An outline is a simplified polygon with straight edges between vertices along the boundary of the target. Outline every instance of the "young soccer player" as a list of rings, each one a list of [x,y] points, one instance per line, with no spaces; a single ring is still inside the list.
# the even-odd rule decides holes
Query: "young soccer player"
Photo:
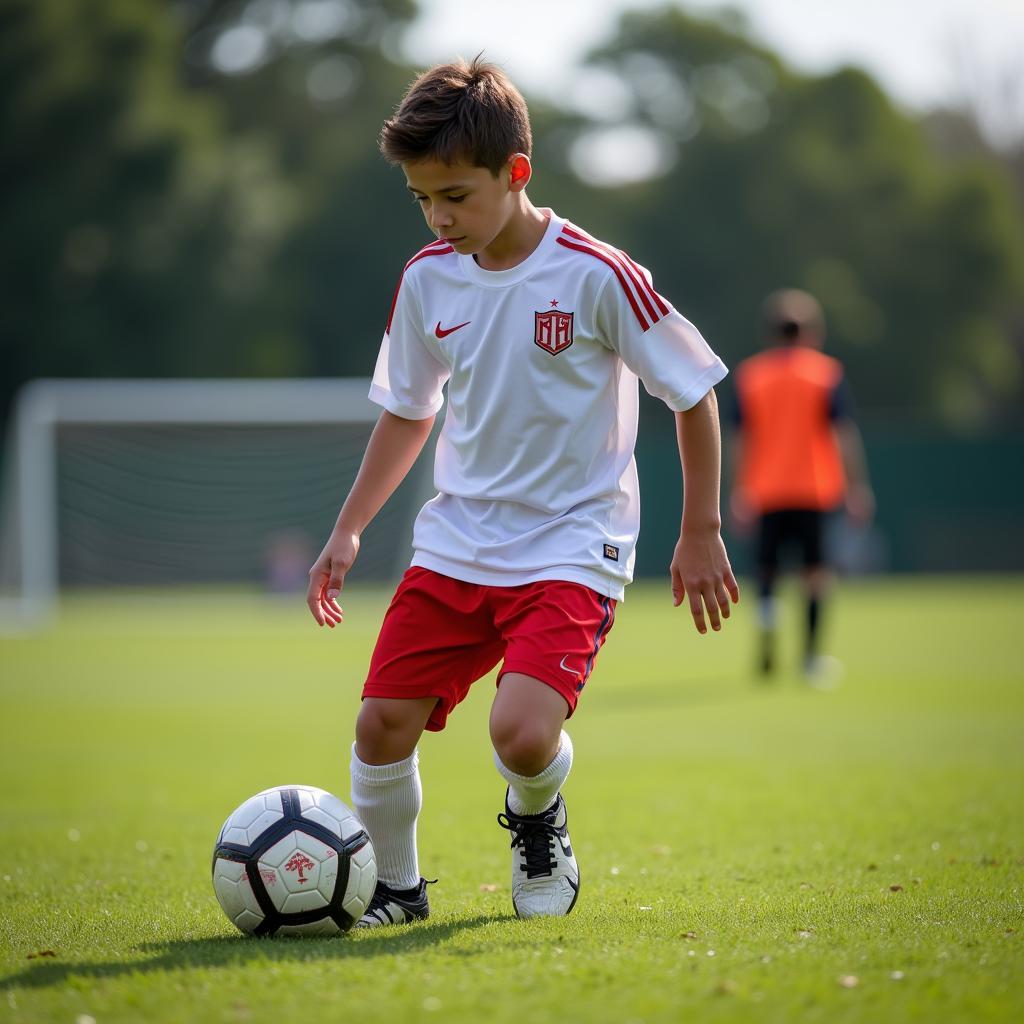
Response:
[[[637,428],[638,378],[674,411],[685,486],[681,533],[670,566],[675,605],[686,600],[699,633],[719,629],[739,594],[719,532],[720,436],[714,386],[727,371],[695,328],[655,290],[650,274],[621,252],[529,200],[531,129],[524,100],[498,67],[477,61],[434,67],[416,80],[379,136],[384,157],[404,171],[408,193],[436,238],[408,260],[394,296],[369,396],[383,407],[357,477],[324,550],[310,571],[308,606],[320,626],[342,622],[337,596],[358,552],[360,534],[399,484],[422,449],[448,386],[448,406],[435,457],[436,495],[415,520],[414,556],[386,614],[365,682],[351,760],[351,798],[374,843],[381,882],[360,927],[407,922],[428,916],[427,884],[418,867],[416,824],[422,801],[417,746],[423,730],[439,731],[474,682],[501,663],[489,724],[495,765],[508,787],[500,825],[511,834],[513,907],[520,917],[566,915],[576,903],[580,883],[561,790],[572,765],[574,747],[562,726],[577,706],[632,572],[640,510],[633,452]]]
[[[803,669],[809,683],[826,686],[834,682],[834,662],[819,655],[821,608],[831,581],[824,554],[822,536],[825,517],[844,502],[853,521],[863,524],[870,520],[874,507],[860,433],[853,419],[841,363],[820,351],[824,337],[824,320],[820,304],[806,292],[788,288],[771,294],[764,302],[763,319],[768,349],[741,362],[735,374],[737,435],[734,439],[735,480],[730,502],[733,517],[742,529],[757,524],[760,641],[759,670],[765,677],[774,672],[777,625],[775,589],[782,548],[792,543],[800,547],[807,609]]]

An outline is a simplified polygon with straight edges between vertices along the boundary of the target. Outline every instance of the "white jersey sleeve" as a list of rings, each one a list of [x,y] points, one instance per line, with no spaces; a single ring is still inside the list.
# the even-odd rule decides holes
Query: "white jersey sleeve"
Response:
[[[387,328],[382,340],[369,394],[370,399],[395,415],[405,419],[425,419],[436,414],[443,405],[442,389],[450,374],[450,369],[431,353],[424,335],[423,319],[413,276],[405,272],[398,286]]]
[[[654,290],[650,272],[626,258],[619,269],[607,278],[597,301],[596,324],[601,340],[619,355],[625,364],[643,383],[649,394],[662,400],[672,411],[685,411],[701,400],[711,388],[726,376],[727,368],[694,326]]]

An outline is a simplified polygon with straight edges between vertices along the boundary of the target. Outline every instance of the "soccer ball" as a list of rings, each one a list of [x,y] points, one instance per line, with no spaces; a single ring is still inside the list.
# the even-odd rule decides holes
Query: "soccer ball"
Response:
[[[247,800],[230,815],[222,827],[214,849],[212,869],[214,892],[227,917],[243,932],[258,935],[335,935],[348,931],[364,913],[376,888],[377,870],[370,838],[353,811],[335,796],[319,788],[293,785],[268,789]]]

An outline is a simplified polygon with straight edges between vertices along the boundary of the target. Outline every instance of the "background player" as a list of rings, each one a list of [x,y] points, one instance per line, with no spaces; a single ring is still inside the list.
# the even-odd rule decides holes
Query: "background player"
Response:
[[[820,656],[819,643],[822,607],[831,579],[823,549],[823,531],[826,514],[844,504],[854,523],[867,524],[874,513],[874,496],[869,485],[861,435],[851,415],[850,399],[841,363],[820,351],[824,338],[824,320],[820,304],[806,292],[788,288],[770,294],[763,305],[763,323],[768,349],[740,363],[735,373],[737,431],[734,440],[735,475],[730,504],[736,525],[743,530],[757,523],[758,614],[760,629],[759,671],[768,676],[775,669],[777,616],[775,589],[781,550],[790,544],[798,546],[802,555],[806,618],[803,671],[810,682],[824,685],[834,680],[835,661]]]
[[[686,599],[699,632],[718,628],[739,594],[719,532],[720,439],[714,386],[727,371],[696,329],[655,292],[650,275],[625,255],[529,200],[531,133],[525,101],[497,67],[477,61],[439,66],[417,78],[381,134],[381,151],[405,173],[407,189],[436,239],[407,262],[393,301],[369,396],[384,408],[331,536],[311,571],[307,604],[320,626],[342,621],[337,595],[358,551],[360,534],[403,478],[427,440],[447,383],[447,411],[435,458],[436,495],[417,515],[413,558],[385,617],[365,682],[351,761],[351,798],[376,847],[380,884],[361,927],[407,922],[428,915],[428,900],[417,862],[416,825],[422,799],[416,746],[424,729],[438,731],[473,683],[501,662],[490,722],[495,764],[508,786],[500,824],[512,834],[512,901],[518,916],[566,915],[575,904],[580,881],[561,791],[574,754],[563,723],[574,712],[632,573],[640,507],[633,450],[637,427],[637,377],[674,411],[686,490],[681,532],[670,566],[676,605]]]

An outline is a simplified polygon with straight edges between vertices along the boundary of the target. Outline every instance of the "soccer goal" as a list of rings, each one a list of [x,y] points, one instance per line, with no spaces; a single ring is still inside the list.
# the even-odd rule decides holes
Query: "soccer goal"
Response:
[[[62,588],[226,584],[276,591],[304,590],[305,575],[328,533],[357,470],[379,408],[367,399],[368,379],[302,380],[41,380],[30,383],[19,393],[8,434],[0,528],[0,579],[5,597],[3,619],[36,621],[54,609]],[[384,581],[396,577],[409,562],[412,524],[416,511],[431,494],[430,458],[425,454],[368,530],[350,579]]]

